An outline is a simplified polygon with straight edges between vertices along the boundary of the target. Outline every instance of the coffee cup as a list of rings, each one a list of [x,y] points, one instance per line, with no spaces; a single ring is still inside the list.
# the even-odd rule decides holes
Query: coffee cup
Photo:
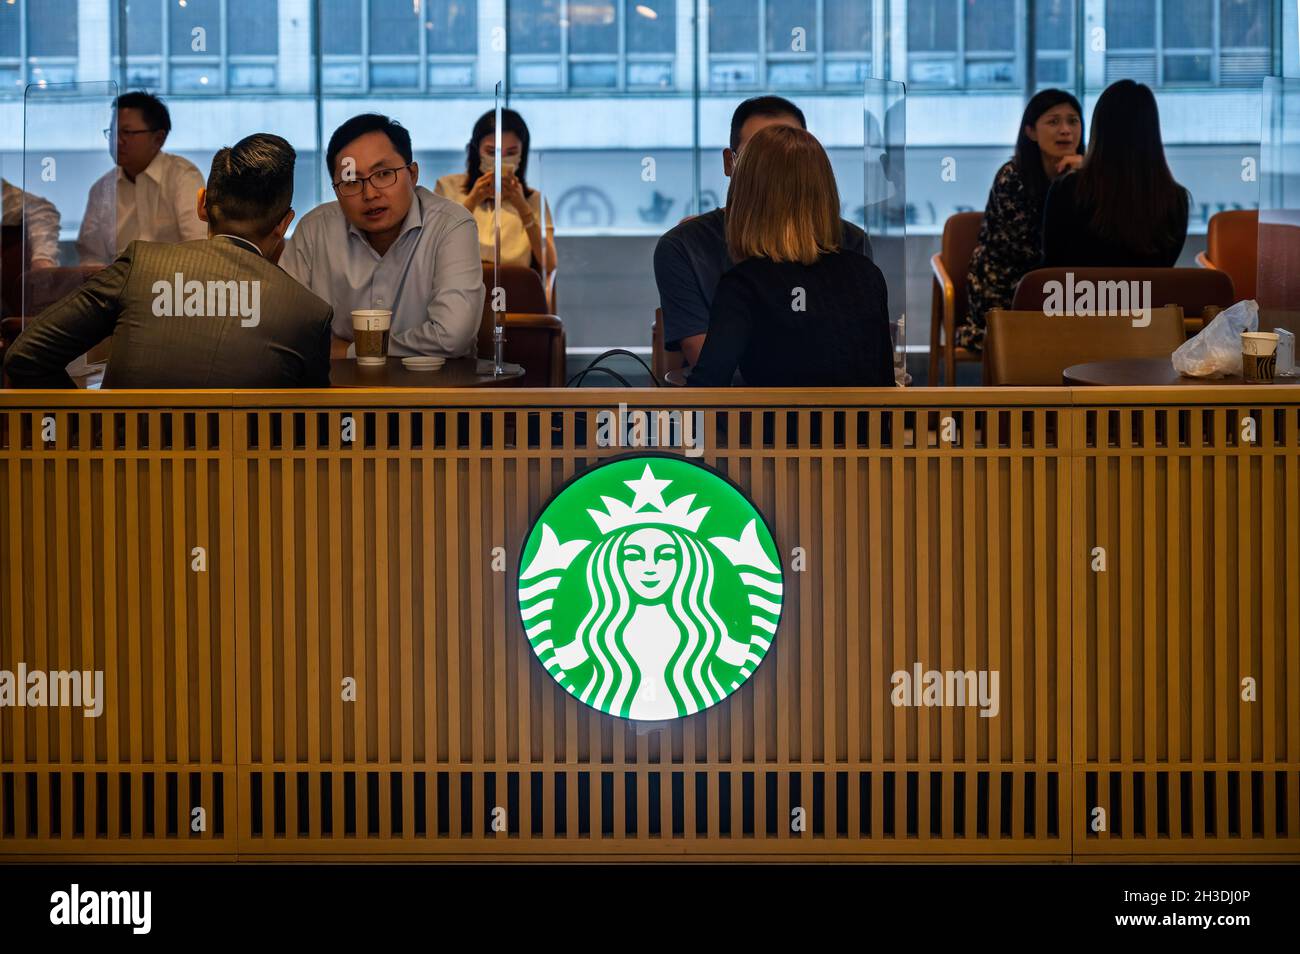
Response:
[[[1271,332],[1242,332],[1243,363],[1243,377],[1247,383],[1273,383],[1275,373],[1279,335]]]
[[[380,366],[386,363],[392,314],[391,310],[355,310],[351,312],[357,364],[361,366]]]

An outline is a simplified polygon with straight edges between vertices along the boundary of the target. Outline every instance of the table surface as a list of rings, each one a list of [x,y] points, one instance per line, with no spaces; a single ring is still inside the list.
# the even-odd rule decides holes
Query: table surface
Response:
[[[353,358],[335,358],[331,360],[330,380],[333,387],[356,388],[371,387],[449,388],[507,386],[524,375],[524,370],[520,365],[507,363],[503,374],[498,377],[493,376],[491,360],[469,357],[448,360],[438,371],[412,371],[403,366],[400,358],[390,356],[384,366],[374,367],[359,366]],[[479,372],[486,368],[486,374]]]
[[[1066,386],[1114,386],[1129,387],[1152,386],[1183,386],[1242,385],[1247,383],[1241,375],[1213,378],[1184,377],[1175,370],[1169,358],[1127,358],[1080,364],[1066,368],[1063,373],[1063,381]],[[1272,383],[1283,385],[1300,385],[1300,377],[1278,377]]]

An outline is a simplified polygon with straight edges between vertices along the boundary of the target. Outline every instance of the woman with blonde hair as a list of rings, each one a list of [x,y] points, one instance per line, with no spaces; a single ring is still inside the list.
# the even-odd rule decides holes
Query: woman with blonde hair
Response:
[[[774,125],[757,132],[741,152],[731,181],[726,208],[726,236],[730,258],[737,264],[723,275],[712,304],[709,329],[697,364],[688,381],[695,386],[728,386],[738,367],[747,386],[894,386],[894,375],[885,281],[878,267],[864,255],[843,251],[839,196],[828,156],[814,136],[794,126]]]

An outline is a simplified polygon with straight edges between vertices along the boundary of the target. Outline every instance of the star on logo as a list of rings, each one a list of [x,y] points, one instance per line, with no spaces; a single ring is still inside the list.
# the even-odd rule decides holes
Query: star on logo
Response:
[[[667,508],[663,498],[663,490],[671,484],[671,480],[655,478],[648,463],[639,479],[624,481],[625,485],[632,489],[635,495],[630,507],[633,512],[639,511],[646,503],[650,504],[661,511]]]

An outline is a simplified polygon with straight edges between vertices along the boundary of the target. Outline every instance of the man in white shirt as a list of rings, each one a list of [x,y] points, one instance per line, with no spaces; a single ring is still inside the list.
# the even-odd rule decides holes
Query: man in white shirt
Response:
[[[108,264],[134,239],[174,244],[206,238],[206,226],[198,219],[196,197],[205,184],[202,173],[187,159],[161,151],[171,129],[169,111],[159,99],[145,92],[130,92],[117,98],[114,125],[104,132],[116,146],[117,167],[103,176],[92,187],[77,244],[81,265]]]
[[[48,200],[24,191],[6,180],[0,179],[0,224],[7,226],[23,225],[26,232],[26,241],[31,269],[55,267],[59,260],[59,233],[61,217],[56,207]]]

